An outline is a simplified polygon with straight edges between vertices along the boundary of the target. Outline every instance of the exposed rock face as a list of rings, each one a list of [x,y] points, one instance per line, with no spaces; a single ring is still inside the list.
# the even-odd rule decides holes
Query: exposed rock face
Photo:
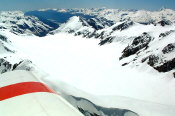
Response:
[[[169,44],[163,48],[162,52],[165,54],[169,53],[173,51],[174,51],[175,47],[175,43],[171,43]]]
[[[112,29],[113,31],[120,30],[121,31],[128,28],[134,24],[133,21],[127,21],[117,26]]]
[[[155,67],[154,68],[160,72],[167,72],[173,69],[175,69],[175,58],[173,58],[173,59],[166,62],[159,66]]]
[[[162,52],[163,54],[155,55],[154,53],[145,58],[142,59],[142,63],[146,61],[147,61],[147,64],[154,68],[156,70],[160,72],[167,72],[172,70],[175,69],[175,58],[173,57],[172,59],[168,60],[166,60],[166,55],[168,54],[172,54],[174,51],[175,47],[175,43],[170,43],[172,44],[169,44],[163,48]]]
[[[42,22],[37,18],[33,16],[25,16],[23,12],[19,11],[10,11],[8,12],[0,12],[0,17],[1,21],[0,19],[1,26],[0,24],[0,29],[7,29],[11,31],[12,33],[19,34],[33,34],[39,36],[44,36],[50,31],[54,29],[52,28],[46,24],[45,24]]]
[[[34,25],[34,27],[31,27],[25,23],[24,24],[20,25],[22,24],[18,24],[17,27],[13,28],[12,31],[13,32],[23,34],[27,33],[24,31],[28,30],[32,32],[33,32],[33,34],[41,37],[46,35],[51,29],[52,28],[47,27],[48,29],[38,26]]]
[[[148,46],[148,45],[153,38],[147,33],[143,33],[142,35],[135,38],[130,45],[129,45],[121,52],[123,53],[121,57],[119,58],[120,60],[124,58],[134,54],[140,50],[144,48],[147,48]]]
[[[0,54],[3,53],[9,52],[14,53],[15,53],[15,50],[12,49],[7,46],[8,45],[6,44],[11,42],[4,36],[0,34]]]
[[[114,38],[113,37],[109,37],[105,39],[100,41],[99,45],[103,45],[107,43],[112,43],[112,42]]]
[[[106,28],[104,27],[109,27],[113,25],[115,23],[112,21],[108,20],[104,18],[90,18],[92,19],[88,19],[87,22],[87,23],[95,29],[98,30]]]
[[[10,71],[17,70],[28,70],[28,71],[32,69],[32,64],[31,66],[32,62],[29,60],[24,60],[20,58],[17,58],[19,57],[15,54],[16,52],[12,46],[11,45],[11,41],[5,36],[1,34],[0,35],[0,55],[1,53],[0,62],[0,74]]]
[[[12,64],[11,64],[7,61],[2,58],[0,60],[0,72],[1,74],[11,70],[12,68]]]
[[[105,31],[100,32],[102,33],[97,33],[95,34],[95,38],[97,38],[104,39]]]
[[[159,57],[154,55],[150,55],[152,56],[149,56],[149,59],[148,64],[158,71],[161,72],[167,72],[172,70],[175,69],[175,58],[171,58],[173,59],[166,61],[168,60],[162,61],[164,60]],[[164,47],[162,51],[164,55],[169,54],[173,52],[175,48],[175,43],[172,43],[168,44],[168,45]],[[157,64],[159,65],[154,65]]]
[[[4,36],[0,34],[0,40],[7,42],[7,37]]]
[[[164,19],[164,20],[159,21],[158,24],[160,24],[162,26],[171,25],[173,23],[171,21],[167,20]]]
[[[173,35],[174,33],[175,32],[174,30],[170,30],[159,34],[159,37],[155,38],[158,40],[156,40],[152,37],[147,33],[144,33],[140,36],[134,39],[130,45],[129,45],[123,50],[122,55],[120,58],[120,60],[134,54],[135,56],[131,61],[123,63],[122,66],[125,66],[131,63],[136,63],[136,65],[142,65],[139,63],[143,63],[145,62],[150,66],[159,72],[168,72],[174,69],[175,69],[175,59],[174,55],[175,49],[175,43],[170,43],[166,45],[165,42],[173,41],[172,40],[172,36],[174,37],[175,35]],[[148,46],[152,46],[152,48],[148,49],[146,49],[150,47]],[[151,42],[152,40],[155,40],[152,44]],[[161,47],[159,49],[159,44],[160,44]],[[168,41],[164,39],[169,39],[169,41]],[[155,47],[154,46],[153,48],[154,44],[156,44]],[[170,35],[171,33],[172,35]],[[158,44],[156,43],[160,43]]]
[[[150,55],[148,58],[148,62],[147,62],[150,66],[154,67],[156,63],[157,64],[159,61],[159,57],[155,55]]]
[[[158,36],[161,37],[165,37],[169,35],[174,32],[175,32],[175,30],[171,30],[164,33],[162,33]]]
[[[175,71],[173,74],[173,75],[175,79]]]
[[[73,35],[77,36],[81,36],[80,35],[84,37],[85,38],[93,38],[91,37],[95,36],[96,31],[94,30],[90,30],[86,29],[88,30],[78,31]]]
[[[13,64],[5,58],[8,58],[6,57],[2,58],[0,58],[0,74],[10,71],[17,70],[27,70],[28,71],[32,69],[33,68],[28,65],[28,64],[33,63],[31,61],[27,60],[21,60],[20,62]]]
[[[101,29],[105,29],[104,28],[112,26],[115,23],[112,21],[108,20],[104,18],[91,18],[87,19],[82,17],[76,16],[74,16],[70,18],[67,22],[63,24],[57,29],[49,33],[52,34],[58,33],[60,32],[64,32],[74,34],[76,36],[80,36],[80,35],[86,38],[88,38],[97,37],[97,33],[96,32]]]

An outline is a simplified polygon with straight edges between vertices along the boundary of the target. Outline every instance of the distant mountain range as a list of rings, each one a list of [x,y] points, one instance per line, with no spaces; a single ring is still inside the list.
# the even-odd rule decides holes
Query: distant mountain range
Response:
[[[0,30],[8,30],[13,33],[18,34],[22,34],[42,36],[46,36],[47,34],[66,33],[74,34],[76,36],[82,36],[86,38],[94,38],[102,40],[98,45],[102,45],[116,41],[127,44],[129,45],[122,51],[122,55],[119,59],[121,60],[131,56],[135,55],[135,58],[129,60],[123,63],[123,66],[130,64],[139,65],[145,62],[156,70],[160,72],[165,72],[173,70],[175,66],[174,61],[174,57],[170,58],[169,56],[174,53],[174,42],[170,39],[174,37],[175,31],[175,11],[170,9],[163,9],[159,11],[152,11],[154,12],[143,10],[125,10],[111,9],[107,9],[101,8],[103,9],[45,9],[34,11],[30,11],[25,13],[18,11],[0,12],[0,19],[1,17],[0,26]],[[162,43],[163,46],[155,48],[156,43]],[[167,66],[172,65],[169,67]]]
[[[24,13],[20,11],[9,11],[5,12],[0,12],[0,29],[6,29],[16,34],[33,34],[39,36],[45,36],[49,31],[53,30],[53,28],[39,20],[37,17],[32,16],[28,16],[24,15]]]
[[[116,22],[128,20],[131,20],[138,23],[148,24],[151,23],[155,23],[161,21],[162,19],[166,19],[169,20],[173,22],[175,21],[175,11],[170,9],[162,9],[158,11],[137,10],[124,10],[114,9],[98,8],[86,9],[88,8],[84,8],[80,9],[44,9],[33,11],[26,12],[25,15],[35,16],[39,18],[40,19],[46,19],[54,21],[59,23],[63,23],[67,21],[70,17],[74,16],[78,16],[86,18],[91,18],[98,17],[96,18],[102,17]]]

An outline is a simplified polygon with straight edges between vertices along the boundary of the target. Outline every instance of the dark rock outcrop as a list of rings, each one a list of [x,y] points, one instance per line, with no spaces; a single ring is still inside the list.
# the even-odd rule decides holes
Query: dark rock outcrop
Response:
[[[153,68],[160,72],[167,72],[172,70],[175,69],[175,58],[173,58],[173,59],[166,62],[159,66]]]
[[[152,67],[154,67],[155,64],[158,63],[159,59],[159,57],[155,55],[151,55],[148,57],[148,61],[147,64],[148,64]]]
[[[99,44],[100,46],[106,44],[107,43],[111,43],[114,38],[115,37],[110,37],[112,36],[105,38],[107,39],[101,40]]]
[[[0,14],[0,16],[2,20],[0,20],[0,23],[4,24],[0,26],[0,29],[7,29],[11,32],[15,34],[29,34],[29,35],[33,34],[37,36],[44,36],[48,33],[54,29],[37,18],[33,16],[25,16],[23,12],[17,11],[2,11]]]
[[[0,60],[0,72],[1,74],[11,70],[12,66],[12,64],[4,59],[2,57]]]
[[[104,28],[108,26],[109,27],[115,24],[114,23],[114,22],[106,19],[104,18],[90,18],[92,19],[88,19],[87,22],[90,26],[91,26],[96,30],[104,29]]]
[[[161,37],[165,37],[169,35],[174,32],[175,32],[175,30],[171,30],[164,33],[162,33],[158,36]]]
[[[112,29],[113,31],[120,30],[121,31],[128,28],[134,24],[133,21],[127,21],[123,23],[119,25],[118,25]]]
[[[174,51],[175,47],[175,43],[171,43],[169,44],[163,48],[162,52],[165,54],[169,53],[173,51]]]
[[[28,65],[32,63],[32,62],[28,60],[22,60],[19,62],[13,64],[5,58],[8,58],[6,57],[2,58],[0,58],[0,74],[10,71],[17,70],[27,70],[28,71],[32,69],[33,68]]]
[[[65,25],[66,29],[65,32],[74,34],[76,36],[80,36],[80,35],[86,38],[93,38],[91,37],[99,38],[103,35],[99,34],[96,33],[96,32],[101,29],[105,29],[104,28],[112,26],[115,23],[112,21],[108,20],[104,18],[93,18],[87,19],[82,17],[78,17],[79,21],[79,23],[80,21],[82,26],[80,26],[80,28],[76,28],[76,30],[73,26],[73,28],[66,27],[66,22]],[[58,28],[58,32],[61,32],[62,30]],[[80,29],[82,28],[83,26],[83,29]],[[64,29],[64,24],[63,27]],[[74,18],[73,16],[72,18]]]
[[[158,24],[160,24],[162,26],[171,25],[173,23],[171,21],[163,19],[164,20],[159,21]]]
[[[154,68],[156,70],[160,72],[167,72],[172,70],[175,69],[175,58],[172,59],[168,61],[165,60],[164,62],[163,59],[160,57],[155,55],[151,55],[148,57],[148,61],[147,64]]]
[[[104,37],[105,31],[102,31],[102,32],[98,34],[99,33],[96,33],[95,38],[98,38],[103,39]]]
[[[8,38],[0,34],[0,40],[5,41],[3,42],[7,42],[8,39],[6,39]]]
[[[134,54],[140,50],[144,48],[148,48],[148,45],[153,38],[147,33],[143,33],[142,35],[135,38],[130,45],[129,45],[121,52],[123,53],[121,57],[119,58],[120,60],[126,57],[128,57]]]

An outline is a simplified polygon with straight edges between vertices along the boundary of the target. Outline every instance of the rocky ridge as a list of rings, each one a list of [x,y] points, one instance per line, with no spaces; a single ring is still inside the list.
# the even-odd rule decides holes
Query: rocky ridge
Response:
[[[0,30],[4,30],[6,29],[13,33],[18,34],[36,35],[39,36],[45,36],[49,31],[53,30],[52,27],[49,26],[45,24],[36,17],[32,16],[25,16],[23,12],[19,11],[4,11],[0,12]]]

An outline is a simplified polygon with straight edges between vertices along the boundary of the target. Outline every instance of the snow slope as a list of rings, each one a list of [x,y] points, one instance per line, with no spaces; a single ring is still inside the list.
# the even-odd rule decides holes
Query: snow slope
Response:
[[[4,34],[4,31],[0,31],[0,74],[10,71],[17,70],[26,70],[28,71],[32,69],[32,63],[31,61],[27,59],[23,59],[17,55],[16,56],[16,51],[17,51],[14,46],[13,46],[11,42],[6,36],[6,34]],[[10,34],[8,31],[7,32]],[[14,35],[13,37],[15,37]]]
[[[71,33],[75,35],[76,36],[80,35],[84,37],[90,38],[94,36],[95,36],[97,30],[100,30],[111,26],[115,23],[113,22],[103,18],[94,18],[86,19],[78,16],[74,16],[72,17],[65,23],[61,24],[59,28],[51,32],[50,33],[50,34],[54,34],[62,32],[67,33]]]
[[[36,65],[49,74],[41,78],[53,88],[59,92],[62,90],[66,94],[85,98],[100,106],[109,107],[129,109],[137,113],[141,116],[153,116],[157,115],[162,116],[169,116],[174,114],[175,108],[174,92],[175,81],[172,75],[168,73],[163,73],[163,74],[153,70],[151,67],[146,66],[141,70],[136,70],[135,68],[125,67],[121,67],[121,63],[118,59],[121,55],[121,51],[126,46],[119,43],[114,43],[103,46],[98,46],[99,40],[91,39],[87,40],[83,38],[67,34],[59,34],[47,36],[42,38],[26,36],[18,36],[5,32],[8,37],[20,51],[16,52],[19,56],[24,58],[31,59]],[[81,99],[79,102],[75,102],[74,104],[81,103]],[[13,37],[19,38],[15,40]]]
[[[148,65],[152,67],[156,70],[160,72],[167,72],[171,71],[172,74],[174,72],[172,71],[175,67],[174,62],[175,62],[174,55],[174,40],[171,38],[174,38],[175,28],[175,24],[170,22],[166,20],[161,21],[156,24],[147,24],[149,25],[141,24],[137,23],[130,20],[116,23],[106,27],[99,29],[94,28],[93,26],[89,25],[89,22],[82,18],[75,16],[74,16],[66,23],[62,24],[58,29],[52,32],[52,34],[61,33],[70,33],[77,36],[83,36],[81,37],[100,39],[99,45],[103,45],[114,42],[118,42],[126,46],[123,50],[122,50],[118,52],[122,52],[122,55],[118,58],[123,62],[122,66],[130,65],[135,67],[139,66],[143,67],[144,65]],[[97,24],[104,24],[96,20],[92,20]]]
[[[39,36],[45,36],[48,32],[52,30],[53,29],[49,26],[40,21],[37,17],[31,16],[25,16],[23,12],[19,11],[1,11],[0,14],[0,29],[3,30],[5,29],[9,30],[13,33],[18,34],[24,34],[31,35],[33,34]]]

